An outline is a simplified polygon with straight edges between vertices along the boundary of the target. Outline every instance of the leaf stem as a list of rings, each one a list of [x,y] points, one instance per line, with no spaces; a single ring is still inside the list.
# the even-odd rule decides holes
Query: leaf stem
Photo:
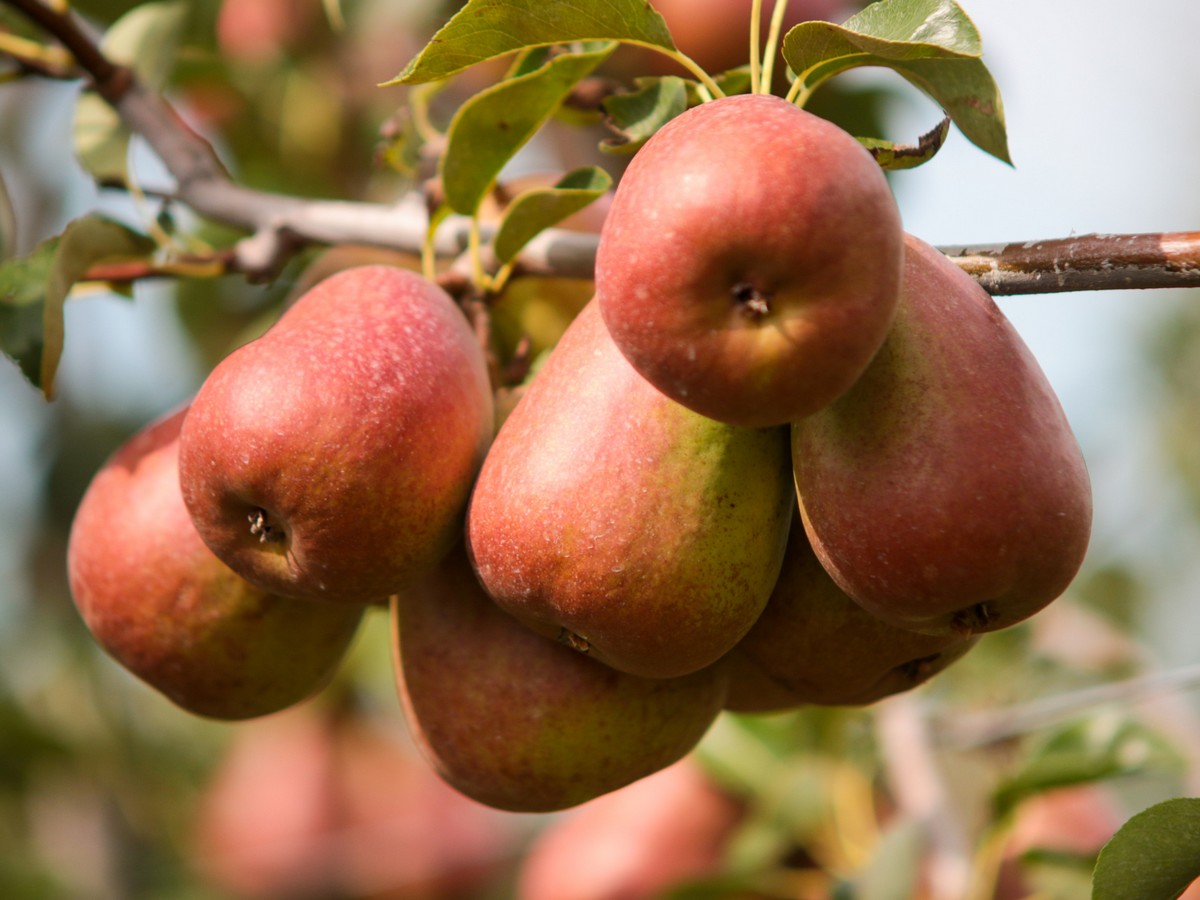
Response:
[[[784,17],[788,4],[788,0],[775,0],[766,46],[763,51],[763,62],[761,78],[761,91],[766,94],[771,92],[774,76],[774,67],[780,51],[780,41]]]
[[[702,93],[706,93],[709,100],[723,97],[724,93],[714,80],[701,66],[688,56],[679,51],[652,44],[640,44],[670,58],[681,65],[694,75],[700,83]]]
[[[802,78],[797,78],[790,87],[786,95],[786,99],[790,102],[801,108],[805,106],[810,98],[816,85],[806,86]]]
[[[492,277],[489,287],[489,291],[493,294],[499,294],[507,284],[515,270],[517,261],[513,260],[500,266]]]
[[[469,236],[469,253],[471,264],[472,281],[476,289],[481,292],[486,292],[490,289],[491,280],[483,264],[482,251],[481,225],[479,217],[476,215],[471,217]]]
[[[5,32],[0,32],[0,54],[8,55],[22,63],[36,66],[40,69],[55,70],[65,70],[71,67],[74,61],[70,54],[57,47],[52,47]]]
[[[749,54],[751,87],[752,93],[762,93],[761,74],[762,53],[761,42],[761,26],[762,0],[752,0],[750,28],[750,41]]]

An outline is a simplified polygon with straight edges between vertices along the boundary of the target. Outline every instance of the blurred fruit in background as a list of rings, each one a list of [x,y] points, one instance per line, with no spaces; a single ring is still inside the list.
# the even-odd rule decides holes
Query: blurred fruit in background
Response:
[[[590,802],[548,824],[531,845],[521,865],[517,894],[522,900],[652,900],[687,882],[715,875],[723,870],[727,847],[747,812],[743,802],[717,785],[692,757],[687,758],[634,784]]]
[[[504,875],[523,840],[527,825],[518,817],[488,809],[452,790],[417,756],[396,716],[384,719],[349,707],[317,702],[240,728],[212,775],[198,808],[193,847],[194,866],[208,884],[236,898],[370,897],[379,900],[429,900],[472,896]]]

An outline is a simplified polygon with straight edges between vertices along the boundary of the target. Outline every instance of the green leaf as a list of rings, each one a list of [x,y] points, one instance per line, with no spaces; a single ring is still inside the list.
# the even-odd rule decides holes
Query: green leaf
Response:
[[[951,118],[965,137],[978,147],[1005,163],[1011,164],[1002,100],[996,83],[983,63],[977,59],[938,60],[928,59],[893,64],[892,68],[907,80],[933,98]]]
[[[748,64],[727,70],[714,76],[713,79],[723,94],[728,95],[747,93],[752,90],[751,70]],[[697,82],[688,80],[690,106],[703,101],[705,97],[699,93],[700,86]]]
[[[953,0],[879,0],[839,25],[826,22],[804,22],[792,28],[784,38],[783,55],[798,79],[792,92],[801,105],[820,83],[843,70],[860,66],[889,67],[939,103],[967,138],[991,155],[1010,163],[1002,102],[997,85],[982,60],[979,33],[969,18]]]
[[[502,222],[494,240],[494,250],[499,261],[503,264],[511,262],[528,242],[539,233],[584,208],[606,192],[612,186],[612,179],[605,171],[595,166],[570,171],[551,188],[533,189],[521,193],[514,199],[505,212]]]
[[[188,4],[182,0],[164,0],[136,6],[117,20],[104,36],[101,47],[107,57],[114,62],[131,67],[140,80],[151,90],[161,90],[169,77],[188,16]],[[106,101],[94,93],[85,93],[79,99],[75,113],[74,134],[76,155],[86,170],[98,180],[127,181],[127,159],[130,134],[118,115]]]
[[[1071,725],[1055,733],[1034,751],[1024,768],[998,788],[993,797],[993,805],[998,816],[1006,815],[1024,799],[1048,790],[1150,771],[1164,772],[1178,770],[1182,764],[1178,752],[1164,739],[1137,723],[1102,717]]]
[[[799,79],[810,86],[838,71],[860,65],[928,58],[978,58],[981,54],[979,36],[972,22],[952,0],[878,0],[840,25],[822,21],[808,21],[796,25],[785,35],[783,51],[786,60]]]
[[[663,18],[644,0],[471,0],[442,27],[419,54],[393,79],[385,84],[410,84],[442,79],[483,61],[531,47],[587,41],[614,41],[642,44],[674,51],[674,45]]]
[[[3,178],[0,175],[0,261],[6,260],[15,253],[17,229],[15,212]]]
[[[686,110],[689,103],[687,81],[675,76],[637,79],[635,91],[613,95],[605,99],[603,106],[609,117],[609,124],[617,133],[617,137],[604,140],[599,147],[604,151],[613,153],[632,154],[662,126]]]
[[[501,82],[476,95],[460,107],[449,127],[446,149],[441,161],[441,177],[446,200],[455,211],[465,215],[474,215],[506,164],[554,113],[577,82],[588,74],[615,49],[615,44],[588,45],[582,52],[566,53],[553,58],[533,72]]]
[[[54,381],[64,342],[64,304],[72,288],[95,264],[144,257],[156,248],[152,240],[98,214],[72,221],[61,235],[45,241],[27,257],[0,264],[0,348],[18,364],[25,375],[50,400],[54,395]]]
[[[900,57],[912,57],[916,46],[968,56],[980,56],[982,52],[980,37],[973,23],[954,0],[880,0],[865,7],[858,13],[846,20],[843,27],[851,31],[877,39],[880,44],[889,43]]]
[[[1187,887],[1200,876],[1200,798],[1178,798],[1157,804],[1133,816],[1113,837],[1100,853],[1093,875],[1092,900],[1123,900],[1134,897],[1150,900],[1171,900],[1180,896]]]
[[[879,165],[886,170],[898,170],[914,168],[932,159],[943,145],[949,130],[951,119],[947,116],[932,130],[920,136],[916,145],[898,145],[886,140],[860,137],[858,139],[871,153]]]
[[[35,386],[39,385],[44,342],[43,317],[45,288],[49,279],[59,239],[56,237],[42,244],[27,257],[10,260],[0,265],[0,349],[17,364],[27,379]]]
[[[436,135],[429,114],[432,102],[444,87],[444,83],[434,83],[415,87],[407,92],[406,105],[388,122],[380,158],[394,170],[410,179],[420,177],[425,156],[424,151],[430,135]]]
[[[131,133],[122,123],[118,114],[98,94],[86,93],[80,96],[75,109],[73,131],[76,157],[87,172],[98,181],[124,183],[128,181],[128,152]]]

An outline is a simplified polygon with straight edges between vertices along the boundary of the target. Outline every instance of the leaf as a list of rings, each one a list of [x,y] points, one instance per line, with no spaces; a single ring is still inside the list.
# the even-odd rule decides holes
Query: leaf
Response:
[[[785,36],[783,52],[786,60],[799,79],[811,85],[838,71],[860,65],[928,58],[978,58],[981,54],[979,37],[974,25],[953,0],[878,0],[840,25],[823,21],[807,21],[794,26]],[[877,61],[864,63],[864,58]]]
[[[913,60],[891,66],[903,77],[938,102],[966,137],[979,148],[1006,163],[1011,164],[1002,102],[998,87],[982,62],[974,59],[944,60]]]
[[[920,136],[916,145],[900,145],[881,139],[857,138],[871,153],[879,165],[886,170],[898,170],[914,168],[932,159],[943,145],[948,133],[951,119],[947,116],[932,130]]]
[[[0,263],[0,349],[17,364],[27,379],[35,386],[39,386],[44,342],[43,327],[44,290],[49,279],[59,238],[54,238],[36,248],[29,256]]]
[[[1177,798],[1154,805],[1132,817],[1101,850],[1093,875],[1092,900],[1124,900],[1133,896],[1150,900],[1171,900],[1180,896],[1187,887],[1200,876],[1200,798]]]
[[[1005,815],[1024,799],[1048,790],[1149,771],[1168,771],[1180,767],[1179,754],[1163,739],[1137,723],[1101,717],[1071,725],[1055,733],[1035,751],[1022,770],[999,786],[993,797],[993,805],[998,816]]]
[[[422,51],[393,79],[385,84],[411,84],[442,79],[478,63],[526,48],[584,41],[613,41],[643,44],[674,51],[674,45],[664,20],[645,0],[470,0],[432,38]]]
[[[605,171],[596,167],[586,167],[569,172],[551,188],[533,189],[521,193],[514,199],[505,212],[502,222],[494,240],[494,250],[499,261],[503,264],[511,262],[528,242],[539,233],[584,208],[606,192],[612,186],[612,179]]]
[[[790,30],[784,40],[783,55],[798,79],[793,91],[800,103],[825,79],[847,69],[860,66],[889,67],[939,103],[968,139],[989,154],[1010,163],[1001,97],[992,76],[981,59],[981,45],[977,29],[962,9],[952,0],[879,0],[840,25],[816,21],[801,23]]]
[[[674,76],[639,79],[634,83],[638,90],[613,95],[605,99],[603,106],[609,117],[608,123],[617,133],[617,137],[608,139],[600,143],[601,150],[613,153],[632,154],[662,126],[686,110],[689,104],[688,87],[684,79]]]
[[[577,82],[588,74],[616,48],[608,43],[588,46],[584,51],[561,54],[548,61],[537,70],[499,83],[474,96],[458,110],[449,127],[446,149],[441,161],[441,177],[446,200],[455,211],[465,215],[473,215],[507,163],[554,113]]]
[[[43,242],[29,256],[0,264],[0,346],[19,366],[28,379],[41,390],[48,400],[54,397],[54,381],[64,342],[64,304],[72,288],[95,264],[144,257],[155,249],[153,241],[121,224],[98,215],[90,215],[71,222],[62,234]]]
[[[151,90],[161,90],[169,77],[188,15],[188,4],[179,0],[164,0],[136,6],[117,20],[104,36],[101,47],[106,56],[114,62],[131,67],[140,80]],[[79,99],[75,112],[74,135],[76,155],[86,170],[99,181],[127,181],[127,159],[130,134],[117,113],[105,100],[93,93],[85,93]]]
[[[713,79],[723,94],[730,95],[750,92],[752,88],[751,71],[750,66],[746,64],[715,75]],[[699,92],[699,84],[694,81],[688,80],[690,106],[694,105],[706,99]]]
[[[15,212],[3,178],[0,175],[0,262],[9,258],[15,253],[16,246],[17,228]]]
[[[393,169],[406,177],[415,178],[420,176],[425,156],[425,149],[430,140],[440,141],[441,137],[436,131],[430,121],[431,104],[444,88],[444,82],[417,86],[407,92],[406,103],[384,127],[379,158]]]

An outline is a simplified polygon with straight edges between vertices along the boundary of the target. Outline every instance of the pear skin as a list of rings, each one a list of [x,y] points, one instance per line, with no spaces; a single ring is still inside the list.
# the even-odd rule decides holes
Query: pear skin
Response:
[[[931,635],[899,628],[872,615],[848,597],[831,579],[814,554],[798,519],[793,526],[780,577],[764,612],[749,633],[728,656],[730,687],[726,708],[738,712],[772,712],[806,705],[863,706],[918,686],[966,653],[978,638],[954,634]]]
[[[231,568],[262,589],[288,596],[360,603],[381,601],[434,567],[461,533],[462,518],[473,480],[494,431],[493,399],[483,352],[465,317],[446,293],[414,272],[382,264],[346,269],[322,281],[298,300],[265,335],[231,353],[210,373],[192,403],[181,432],[180,480],[187,506],[203,539]]]
[[[670,121],[639,149],[619,182],[599,239],[595,268],[596,295],[615,342],[640,373],[674,400],[714,419],[743,426],[783,425],[821,409],[853,384],[885,338],[899,299],[904,237],[899,213],[883,171],[856,139],[837,126],[775,95],[741,94],[701,104]]]
[[[359,625],[364,607],[298,601],[271,595],[248,584],[213,555],[194,528],[183,501],[177,475],[178,439],[183,409],[146,427],[123,445],[92,478],[73,520],[67,552],[69,581],[75,604],[96,641],[120,664],[188,712],[217,719],[244,719],[276,712],[314,695],[332,679]]]
[[[622,671],[649,677],[673,677],[704,668],[725,654],[758,618],[778,574],[793,506],[786,428],[746,429],[714,422],[673,402],[638,375],[614,346],[593,300],[573,322],[502,427],[480,473],[468,511],[468,545],[480,581],[499,606],[545,636],[558,639]]]
[[[1054,391],[1022,339],[980,285],[932,247],[911,236],[906,240],[905,287],[892,333],[857,385],[827,409],[792,425],[793,466],[803,522],[817,556],[841,588],[868,611],[899,626],[923,631],[972,633],[1005,628],[1035,613],[1063,593],[1078,571],[1089,543],[1092,512],[1090,484],[1083,456]]]
[[[457,790],[488,806],[516,812],[543,812],[571,807],[634,782],[679,760],[697,744],[719,712],[725,696],[725,674],[717,667],[674,679],[645,679],[622,673],[532,632],[493,604],[478,582],[462,549],[451,554],[431,577],[393,600],[396,668],[400,697],[416,742],[441,776]]]

